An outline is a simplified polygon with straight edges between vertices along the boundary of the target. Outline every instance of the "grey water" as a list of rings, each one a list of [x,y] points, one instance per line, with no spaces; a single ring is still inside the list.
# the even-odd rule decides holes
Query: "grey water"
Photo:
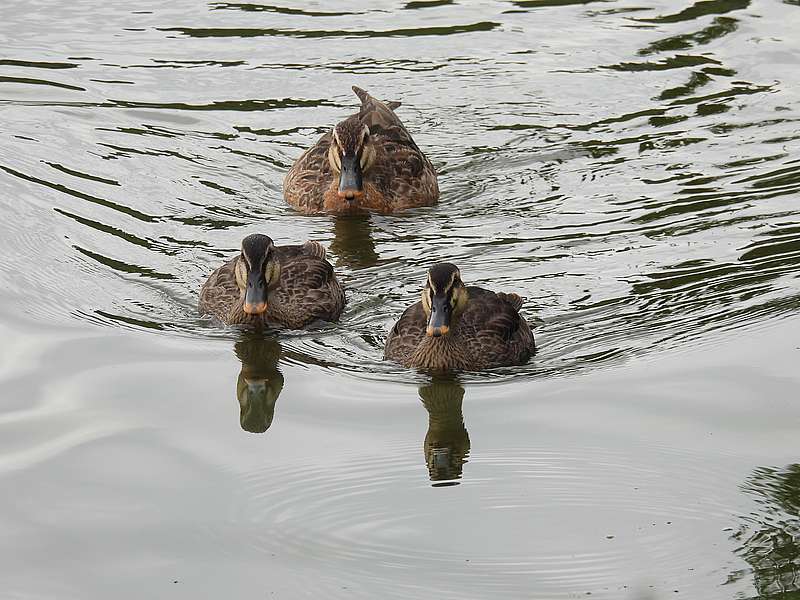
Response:
[[[464,598],[800,599],[800,7],[796,0],[540,0],[282,3],[7,0],[0,7],[0,583],[4,598]],[[403,104],[397,111],[440,172],[441,203],[396,216],[298,216],[282,202],[282,176],[305,147],[358,106],[351,85]],[[388,326],[419,294],[426,266],[442,259],[459,264],[464,282],[523,295],[523,314],[535,326],[538,354],[525,366],[434,379],[381,361]],[[316,239],[326,246],[349,296],[341,323],[264,336],[220,327],[196,314],[197,293],[204,279],[252,232],[268,233],[280,244]]]

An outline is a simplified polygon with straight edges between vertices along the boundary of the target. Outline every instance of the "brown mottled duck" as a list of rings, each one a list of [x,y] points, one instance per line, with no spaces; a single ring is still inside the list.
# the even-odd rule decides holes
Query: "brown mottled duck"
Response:
[[[211,314],[227,324],[244,324],[256,326],[274,325],[299,330],[315,320],[336,321],[344,308],[345,300],[344,291],[334,275],[333,267],[325,259],[325,250],[319,242],[309,241],[301,245],[275,246],[267,235],[252,234],[242,240],[241,253],[213,272],[200,291],[199,310],[201,314]]]
[[[284,179],[284,197],[288,204],[306,214],[332,213],[343,214],[364,212],[391,213],[404,209],[435,204],[439,196],[436,173],[432,164],[415,143],[407,129],[393,111],[401,103],[380,101],[354,85],[353,90],[362,102],[359,112],[339,123],[297,159]]]
[[[436,370],[479,370],[493,367],[523,364],[535,351],[534,337],[528,324],[518,313],[524,299],[516,294],[496,293],[479,287],[463,285],[458,267],[450,263],[442,263],[431,266],[420,300],[406,310],[391,330],[385,346],[385,358],[409,367]]]

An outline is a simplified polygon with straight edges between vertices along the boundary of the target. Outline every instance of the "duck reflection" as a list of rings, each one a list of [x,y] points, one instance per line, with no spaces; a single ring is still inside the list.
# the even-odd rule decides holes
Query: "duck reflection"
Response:
[[[782,469],[767,467],[757,468],[742,488],[755,497],[762,509],[744,516],[744,524],[735,536],[742,544],[736,551],[750,565],[758,598],[800,598],[800,464],[792,464]]]
[[[275,406],[284,384],[284,378],[277,366],[281,353],[281,347],[278,341],[253,334],[245,334],[235,345],[234,350],[243,365],[237,380],[236,392],[240,407],[240,425],[243,430],[253,433],[263,433],[269,428],[273,421]]]
[[[449,485],[456,485],[456,480],[461,478],[463,466],[467,459],[470,448],[470,439],[463,421],[462,404],[464,389],[455,378],[436,378],[428,385],[419,387],[419,395],[429,415],[428,429],[424,442],[424,453],[431,481],[438,482],[450,481]]]
[[[372,227],[369,215],[362,215],[334,216],[334,238],[330,245],[331,251],[338,257],[337,266],[342,265],[352,268],[364,268],[376,265],[379,257],[375,250],[375,245],[372,235]]]

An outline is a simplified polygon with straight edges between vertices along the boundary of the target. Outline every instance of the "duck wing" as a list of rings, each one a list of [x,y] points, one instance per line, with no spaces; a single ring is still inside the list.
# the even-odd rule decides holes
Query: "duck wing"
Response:
[[[459,322],[459,329],[471,355],[478,365],[482,363],[486,366],[499,366],[523,363],[528,360],[535,350],[534,338],[529,326],[519,313],[523,300],[516,294],[497,293],[470,285],[467,289],[469,296],[469,303]]]
[[[201,315],[212,315],[225,322],[227,321],[232,303],[239,299],[240,293],[235,279],[234,268],[237,257],[235,257],[214,271],[202,287],[200,291],[198,309]]]
[[[285,176],[283,184],[285,200],[291,205],[305,212],[314,212],[322,209],[323,202],[323,195],[330,185],[333,175],[328,158],[328,152],[333,134],[329,131],[320,137],[315,144],[305,151],[295,162]]]
[[[306,257],[317,258],[324,261],[326,257],[326,250],[322,244],[313,240],[309,240],[302,244],[298,245],[284,245],[275,247],[276,255],[281,262],[282,266],[291,260],[300,257]]]
[[[318,255],[320,251],[324,253],[324,249],[317,242],[308,242],[300,246],[285,246],[280,248],[278,255],[281,265],[280,285],[273,293],[282,314],[290,326],[300,328],[317,319],[336,321],[343,310],[345,303],[345,293],[335,276],[332,265]]]
[[[406,309],[390,331],[385,345],[384,358],[396,361],[406,365],[426,334],[427,317],[420,301]]]

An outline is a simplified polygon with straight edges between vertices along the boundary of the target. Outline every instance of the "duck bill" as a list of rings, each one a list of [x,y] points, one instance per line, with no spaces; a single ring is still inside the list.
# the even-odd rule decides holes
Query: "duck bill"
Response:
[[[364,195],[361,164],[357,154],[345,154],[341,159],[341,168],[339,180],[338,196],[349,201],[354,201]]]
[[[267,309],[267,286],[263,274],[256,272],[249,272],[248,277],[243,309],[246,314],[253,315],[259,315],[264,313]]]
[[[438,298],[434,297],[432,301],[432,311],[428,321],[426,332],[427,336],[432,337],[438,337],[449,334],[451,321],[451,314],[448,298]]]

